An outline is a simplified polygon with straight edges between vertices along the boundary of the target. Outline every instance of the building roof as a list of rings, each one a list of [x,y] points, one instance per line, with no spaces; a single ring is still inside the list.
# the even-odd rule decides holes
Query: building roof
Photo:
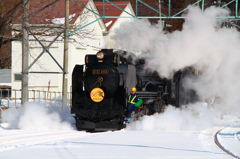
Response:
[[[33,16],[29,18],[29,23],[32,24],[64,24],[65,22],[65,0],[61,0],[59,1],[54,4]],[[84,9],[85,8],[72,1],[69,1],[69,22],[70,24],[74,24],[77,19]],[[35,12],[51,3],[55,1],[56,0],[43,1],[45,0],[34,0],[34,1],[30,3],[29,8],[30,15]],[[123,11],[119,9],[111,4],[107,2],[105,2],[105,16],[120,16]],[[117,18],[106,18],[108,19],[103,19],[103,22],[108,30],[112,27],[115,22],[116,22]],[[127,8],[125,7],[131,2],[127,1],[114,1],[116,2],[111,2],[123,9]],[[103,16],[103,2],[94,2],[99,14]],[[89,1],[90,0],[76,0],[76,1],[84,6],[86,6]],[[13,22],[16,24],[21,24],[22,22],[22,17],[19,17],[18,19]]]
[[[105,16],[120,16],[123,11],[119,9],[113,5],[107,2],[105,2]],[[112,27],[115,22],[116,22],[117,18],[106,18],[108,19],[103,19],[103,21],[105,24],[107,28],[108,31],[111,27]],[[111,2],[113,3],[122,9],[125,9],[130,2],[128,1],[114,1],[116,2]],[[103,2],[95,2],[95,4],[97,8],[100,15],[103,15]]]
[[[11,69],[0,69],[0,85],[9,85],[10,82],[11,84]]]
[[[29,23],[32,24],[64,24],[65,22],[65,0],[59,0],[61,1],[55,3],[49,7],[48,7],[40,12],[29,18]],[[84,7],[81,6],[72,1],[69,1],[69,23],[71,24],[75,23],[75,22],[77,18],[81,13],[84,8]],[[35,12],[43,8],[51,3],[55,1],[56,0],[50,0],[46,1],[42,0],[33,0],[35,1],[31,1],[29,7],[29,13],[30,15]],[[90,0],[76,0],[76,1],[84,6],[86,6],[89,1]],[[18,19],[13,22],[16,24],[22,23],[22,17],[19,17]]]

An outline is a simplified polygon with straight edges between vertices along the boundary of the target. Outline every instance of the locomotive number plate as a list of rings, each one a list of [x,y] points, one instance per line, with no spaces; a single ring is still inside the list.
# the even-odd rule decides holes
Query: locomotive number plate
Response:
[[[93,69],[92,72],[92,74],[109,74],[109,70],[107,69]]]

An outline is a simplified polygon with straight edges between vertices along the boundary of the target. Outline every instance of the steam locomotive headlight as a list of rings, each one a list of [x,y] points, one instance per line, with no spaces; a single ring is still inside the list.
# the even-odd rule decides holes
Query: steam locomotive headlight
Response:
[[[96,56],[97,56],[98,59],[103,59],[104,57],[104,53],[102,52],[98,52]]]

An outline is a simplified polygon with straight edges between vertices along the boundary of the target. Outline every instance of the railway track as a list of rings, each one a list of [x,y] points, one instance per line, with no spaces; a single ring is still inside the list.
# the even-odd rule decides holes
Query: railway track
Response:
[[[225,152],[235,158],[240,159],[240,157],[236,155],[229,150],[227,149],[222,145],[220,143],[218,139],[218,136],[219,132],[220,132],[225,128],[221,129],[214,135],[214,140],[217,146]]]

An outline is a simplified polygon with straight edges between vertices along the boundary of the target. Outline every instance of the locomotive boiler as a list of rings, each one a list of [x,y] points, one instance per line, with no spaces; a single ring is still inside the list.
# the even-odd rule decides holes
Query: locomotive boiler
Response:
[[[72,74],[72,102],[71,113],[75,114],[76,126],[78,130],[96,131],[101,130],[119,130],[125,127],[124,121],[127,113],[127,104],[126,93],[130,93],[131,87],[136,87],[139,98],[143,99],[142,109],[141,110],[142,114],[150,115],[159,112],[163,111],[164,107],[169,104],[179,107],[183,102],[181,95],[182,90],[181,85],[181,80],[183,72],[179,71],[174,74],[173,78],[169,80],[160,78],[157,72],[153,71],[147,71],[143,69],[144,63],[144,59],[137,59],[133,56],[126,56],[126,52],[115,52],[111,49],[103,49],[95,55],[85,55],[85,65],[76,65]],[[184,101],[186,101],[187,97],[186,95]]]

